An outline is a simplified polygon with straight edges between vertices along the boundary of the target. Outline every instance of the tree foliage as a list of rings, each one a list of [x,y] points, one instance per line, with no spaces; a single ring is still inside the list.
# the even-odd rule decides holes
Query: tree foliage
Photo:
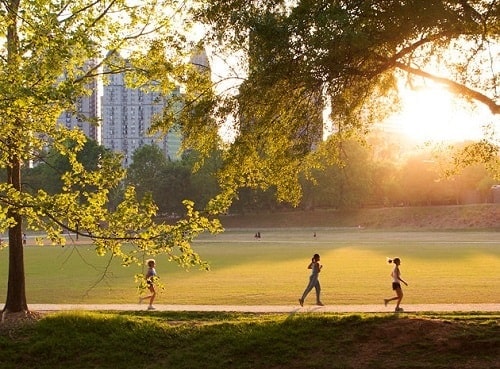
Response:
[[[63,183],[61,176],[66,172],[71,170],[71,166],[69,160],[57,150],[49,147],[48,152],[41,152],[37,159],[33,161],[32,167],[28,166],[24,166],[22,171],[23,187],[26,191],[34,194],[41,189],[53,195],[62,191]],[[101,146],[94,140],[88,139],[84,144],[80,151],[77,152],[76,158],[83,166],[86,171],[97,170],[102,159],[114,155],[111,151]],[[74,143],[68,141],[67,146],[74,146]]]
[[[131,165],[127,168],[127,182],[135,188],[139,197],[142,198],[146,193],[155,191],[155,189],[159,192],[163,192],[164,188],[159,188],[162,184],[163,180],[162,176],[168,164],[167,158],[165,156],[157,145],[151,144],[153,145],[145,145],[138,149],[133,153]]]
[[[183,33],[190,20],[176,1],[162,0],[130,2],[124,0],[102,1],[73,0],[69,1],[36,0],[32,1],[8,0],[0,4],[0,112],[0,167],[6,171],[6,181],[0,184],[0,230],[9,230],[9,275],[5,310],[12,312],[27,310],[25,289],[22,233],[24,229],[43,230],[51,243],[60,244],[66,242],[60,231],[64,229],[92,239],[99,254],[122,259],[124,265],[140,261],[143,254],[162,254],[184,266],[199,265],[207,267],[190,246],[190,241],[202,231],[220,231],[219,223],[200,214],[190,202],[186,202],[186,216],[173,225],[158,224],[153,221],[157,208],[149,195],[138,200],[135,189],[131,186],[123,190],[123,198],[112,211],[108,206],[111,192],[120,185],[125,173],[115,155],[105,155],[99,158],[97,166],[86,167],[79,156],[87,140],[81,131],[68,129],[55,122],[63,111],[76,111],[75,104],[78,98],[89,93],[89,81],[100,76],[105,77],[113,73],[125,73],[130,86],[154,88],[167,95],[189,71],[186,67],[186,56],[192,50]],[[47,153],[62,161],[57,165],[61,170],[56,190],[38,188],[34,191],[24,189],[21,169]],[[182,29],[175,19],[181,15],[185,18]],[[126,52],[127,58],[117,57]],[[125,243],[133,247],[122,248]]]
[[[238,188],[245,187],[268,189],[275,188],[278,198],[297,204],[300,200],[301,191],[298,181],[302,172],[308,178],[313,171],[326,163],[334,164],[341,159],[341,142],[356,137],[362,140],[373,123],[379,122],[397,109],[399,101],[398,86],[402,83],[416,88],[427,81],[443,84],[466,102],[473,101],[488,107],[493,114],[499,114],[498,94],[499,26],[500,5],[496,0],[413,1],[378,1],[309,0],[235,1],[203,0],[198,18],[209,27],[209,38],[220,47],[225,55],[244,55],[240,64],[234,64],[230,78],[237,89],[215,96],[196,97],[202,106],[213,114],[215,123],[221,128],[236,132],[234,140],[228,149],[221,175],[223,186],[229,196],[234,196]],[[331,136],[323,143],[324,122],[321,115],[324,108],[330,108]],[[200,133],[191,143],[211,144]],[[189,124],[193,126],[196,117],[191,115]],[[489,141],[493,147],[499,144]]]
[[[482,103],[498,115],[499,5],[496,0],[404,1],[280,0],[258,1],[236,0],[207,0],[188,2],[169,0],[95,0],[6,0],[0,4],[0,112],[0,168],[5,169],[5,182],[0,184],[0,229],[9,231],[9,275],[6,311],[27,310],[24,281],[22,231],[26,228],[45,231],[50,242],[63,244],[62,228],[92,239],[98,253],[121,258],[126,265],[140,260],[141,253],[162,253],[182,265],[204,265],[189,243],[202,231],[220,232],[220,223],[211,216],[229,207],[241,188],[275,191],[278,200],[298,204],[301,196],[300,178],[310,179],[316,170],[327,165],[342,166],[344,141],[363,138],[370,126],[396,109],[398,82],[416,85],[424,78],[443,84],[464,98]],[[89,82],[100,76],[106,84],[109,74],[125,73],[128,86],[169,94],[177,86],[184,92],[169,99],[163,115],[153,125],[152,132],[165,131],[176,125],[184,139],[184,147],[201,154],[194,170],[202,169],[205,160],[222,148],[217,174],[220,193],[207,201],[202,214],[191,201],[185,201],[185,216],[172,226],[153,222],[158,209],[150,192],[144,191],[138,197],[134,185],[122,188],[125,172],[114,154],[100,157],[96,166],[86,167],[78,155],[85,146],[86,139],[81,131],[68,129],[55,123],[62,111],[76,111],[76,99],[90,93]],[[187,62],[196,48],[186,36],[195,19],[210,29],[206,40],[223,46],[234,55],[244,54],[227,91],[221,94],[222,80],[214,87],[208,67]],[[64,170],[52,191],[40,187],[33,191],[23,189],[22,169],[49,152]],[[498,165],[498,147],[491,140],[461,151],[465,159],[480,154],[494,165]],[[323,108],[330,107],[331,135],[324,141]],[[220,135],[222,129],[235,133],[232,141],[222,142]],[[118,187],[123,198],[114,198]],[[431,66],[446,67],[441,72]],[[122,248],[125,242],[133,247]]]

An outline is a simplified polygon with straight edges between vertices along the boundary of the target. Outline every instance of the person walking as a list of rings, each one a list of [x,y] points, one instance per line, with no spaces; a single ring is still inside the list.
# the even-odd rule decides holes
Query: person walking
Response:
[[[308,269],[311,269],[311,273],[308,285],[304,291],[302,296],[299,300],[299,305],[303,306],[305,300],[310,291],[315,287],[316,295],[316,304],[320,306],[324,306],[320,299],[321,286],[318,278],[323,266],[320,263],[320,255],[315,253],[312,258],[311,262],[308,266]]]
[[[145,275],[146,282],[150,293],[148,296],[140,297],[139,299],[139,303],[142,303],[143,300],[149,299],[149,303],[148,310],[155,310],[153,304],[156,294],[155,286],[154,282],[157,275],[155,267],[156,267],[156,263],[154,259],[150,259],[148,260],[147,261],[148,269]]]
[[[390,301],[397,301],[395,309],[395,312],[401,312],[404,310],[400,306],[401,301],[403,297],[403,292],[401,286],[401,282],[408,286],[407,282],[404,281],[401,277],[401,273],[399,267],[401,263],[401,259],[396,257],[392,259],[390,258],[387,259],[388,263],[393,263],[394,265],[393,272],[392,270],[391,276],[393,279],[392,285],[392,289],[396,292],[396,295],[397,296],[383,300],[386,307]]]

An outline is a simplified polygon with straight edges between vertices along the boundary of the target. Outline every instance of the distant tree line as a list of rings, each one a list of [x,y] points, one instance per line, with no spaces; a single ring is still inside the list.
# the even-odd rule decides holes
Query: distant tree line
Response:
[[[373,136],[370,141],[373,145],[365,145],[354,141],[346,142],[342,148],[341,161],[328,164],[306,176],[301,177],[303,194],[299,207],[303,209],[326,208],[359,208],[363,207],[444,205],[491,201],[491,187],[496,183],[483,163],[472,163],[462,168],[455,168],[452,158],[466,144],[438,149],[429,147],[412,154],[401,154],[402,144],[397,141]],[[146,145],[135,151],[133,161],[129,167],[124,185],[134,185],[140,199],[150,193],[158,207],[158,214],[168,217],[174,217],[184,212],[183,199],[193,200],[198,208],[203,208],[220,189],[215,175],[222,165],[221,152],[215,152],[198,167],[199,157],[195,151],[187,151],[179,161],[169,161],[156,145]],[[49,151],[33,166],[24,168],[25,187],[30,191],[44,190],[50,193],[57,193],[62,188],[61,174],[69,169],[69,161],[57,152]],[[236,213],[292,209],[290,204],[277,202],[274,188],[264,190],[246,187],[239,191],[237,199],[229,211]],[[102,157],[113,153],[93,141],[88,141],[79,155],[82,162],[89,169],[97,166]],[[115,197],[120,198],[122,194],[116,192]]]

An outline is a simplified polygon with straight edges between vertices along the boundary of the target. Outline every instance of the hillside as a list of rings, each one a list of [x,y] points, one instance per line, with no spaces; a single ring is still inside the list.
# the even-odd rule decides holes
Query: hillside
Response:
[[[327,210],[323,209],[310,211],[296,210],[298,211],[258,213],[239,215],[225,216],[221,218],[223,226],[227,228],[276,228],[299,227],[319,228],[326,227],[359,227],[379,229],[402,229],[413,230],[418,229],[427,230],[431,229],[442,230],[446,229],[469,230],[487,229],[492,230],[500,230],[500,204],[481,204],[477,205],[423,207],[400,207],[352,210]]]
[[[304,368],[327,369],[449,369],[499,369],[500,339],[497,313],[399,314],[263,314],[200,312],[134,312],[117,313],[103,312],[68,312],[48,315],[34,324],[19,325],[14,329],[0,329],[0,364],[3,369],[86,369],[90,368],[111,369],[161,368],[178,369],[204,368],[209,369],[229,368],[234,369],[300,369]]]

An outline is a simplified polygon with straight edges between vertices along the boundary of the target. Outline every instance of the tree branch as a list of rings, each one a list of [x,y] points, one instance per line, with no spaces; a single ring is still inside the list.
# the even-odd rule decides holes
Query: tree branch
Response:
[[[457,94],[465,96],[478,101],[486,105],[490,110],[492,114],[500,114],[500,106],[494,100],[487,96],[477,91],[471,89],[464,85],[451,80],[446,78],[436,76],[432,74],[416,68],[411,67],[400,62],[395,62],[394,66],[409,73],[417,75],[434,81],[438,83],[446,86],[453,92]]]

